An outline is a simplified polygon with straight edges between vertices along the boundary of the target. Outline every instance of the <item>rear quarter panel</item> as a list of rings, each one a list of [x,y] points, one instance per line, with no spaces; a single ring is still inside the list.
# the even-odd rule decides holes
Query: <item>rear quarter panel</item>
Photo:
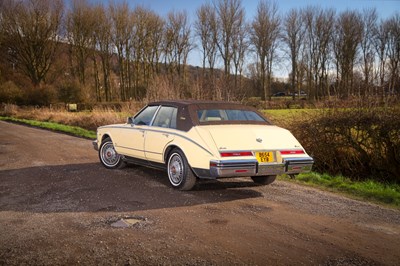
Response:
[[[190,166],[193,168],[209,169],[210,160],[216,159],[217,150],[213,143],[208,143],[204,140],[208,138],[200,136],[195,127],[187,132],[178,132],[171,143],[168,144],[164,150],[165,157],[167,162],[168,151],[169,153],[174,146],[182,150],[186,157]]]

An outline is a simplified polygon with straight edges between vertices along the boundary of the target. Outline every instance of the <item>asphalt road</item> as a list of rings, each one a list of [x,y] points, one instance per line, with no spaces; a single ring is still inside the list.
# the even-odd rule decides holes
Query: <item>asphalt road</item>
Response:
[[[316,189],[308,188],[279,180],[269,186],[259,186],[252,183],[250,178],[230,179],[200,183],[191,192],[183,192],[172,189],[169,185],[166,173],[137,166],[130,166],[120,170],[108,170],[102,167],[90,141],[52,132],[4,122],[0,122],[0,265],[97,265],[101,264],[130,265],[225,265],[229,264],[254,265],[400,265],[400,211],[362,202]],[[135,226],[113,227],[123,218],[127,221],[136,220]]]

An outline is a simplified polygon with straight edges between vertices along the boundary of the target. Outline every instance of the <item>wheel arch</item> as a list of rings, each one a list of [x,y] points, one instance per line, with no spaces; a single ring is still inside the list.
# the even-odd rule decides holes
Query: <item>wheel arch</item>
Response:
[[[185,156],[190,168],[192,169],[209,169],[210,160],[215,159],[212,154],[200,146],[195,143],[191,142],[186,142],[185,140],[176,141],[169,143],[167,147],[164,150],[163,159],[165,164],[167,165],[169,157],[174,149],[179,149]]]
[[[188,158],[188,156],[185,152],[185,150],[180,147],[175,143],[171,143],[165,150],[163,157],[164,161],[165,164],[167,165],[169,158],[172,153],[173,150],[177,149],[181,151],[186,158],[188,164],[191,170],[192,170],[194,174],[193,167],[190,162]],[[198,176],[195,173],[196,177]]]
[[[168,159],[173,149],[174,150],[176,148],[182,151],[183,153],[183,150],[175,144],[170,144],[172,145],[167,146],[167,148],[166,148],[163,156],[164,162],[165,163],[169,162],[168,161]]]
[[[104,142],[104,140],[108,138],[111,139],[112,142],[112,139],[109,133],[106,133],[102,135],[100,145]]]

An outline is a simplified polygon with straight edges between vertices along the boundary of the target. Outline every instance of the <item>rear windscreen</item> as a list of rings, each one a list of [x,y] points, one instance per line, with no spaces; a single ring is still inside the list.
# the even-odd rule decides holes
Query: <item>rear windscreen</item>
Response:
[[[266,120],[258,114],[255,112],[247,110],[224,109],[205,109],[203,110],[198,110],[197,113],[199,121],[200,122],[224,121],[247,121],[266,122]]]

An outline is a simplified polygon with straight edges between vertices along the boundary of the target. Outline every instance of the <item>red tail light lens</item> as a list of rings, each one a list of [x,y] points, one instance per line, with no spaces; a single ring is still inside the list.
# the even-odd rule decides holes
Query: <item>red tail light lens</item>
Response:
[[[284,151],[280,151],[281,155],[294,155],[302,154],[306,153],[302,150],[282,150]]]
[[[242,151],[238,152],[222,152],[220,153],[221,157],[228,157],[245,156],[251,156],[253,155],[252,152],[248,151]]]

